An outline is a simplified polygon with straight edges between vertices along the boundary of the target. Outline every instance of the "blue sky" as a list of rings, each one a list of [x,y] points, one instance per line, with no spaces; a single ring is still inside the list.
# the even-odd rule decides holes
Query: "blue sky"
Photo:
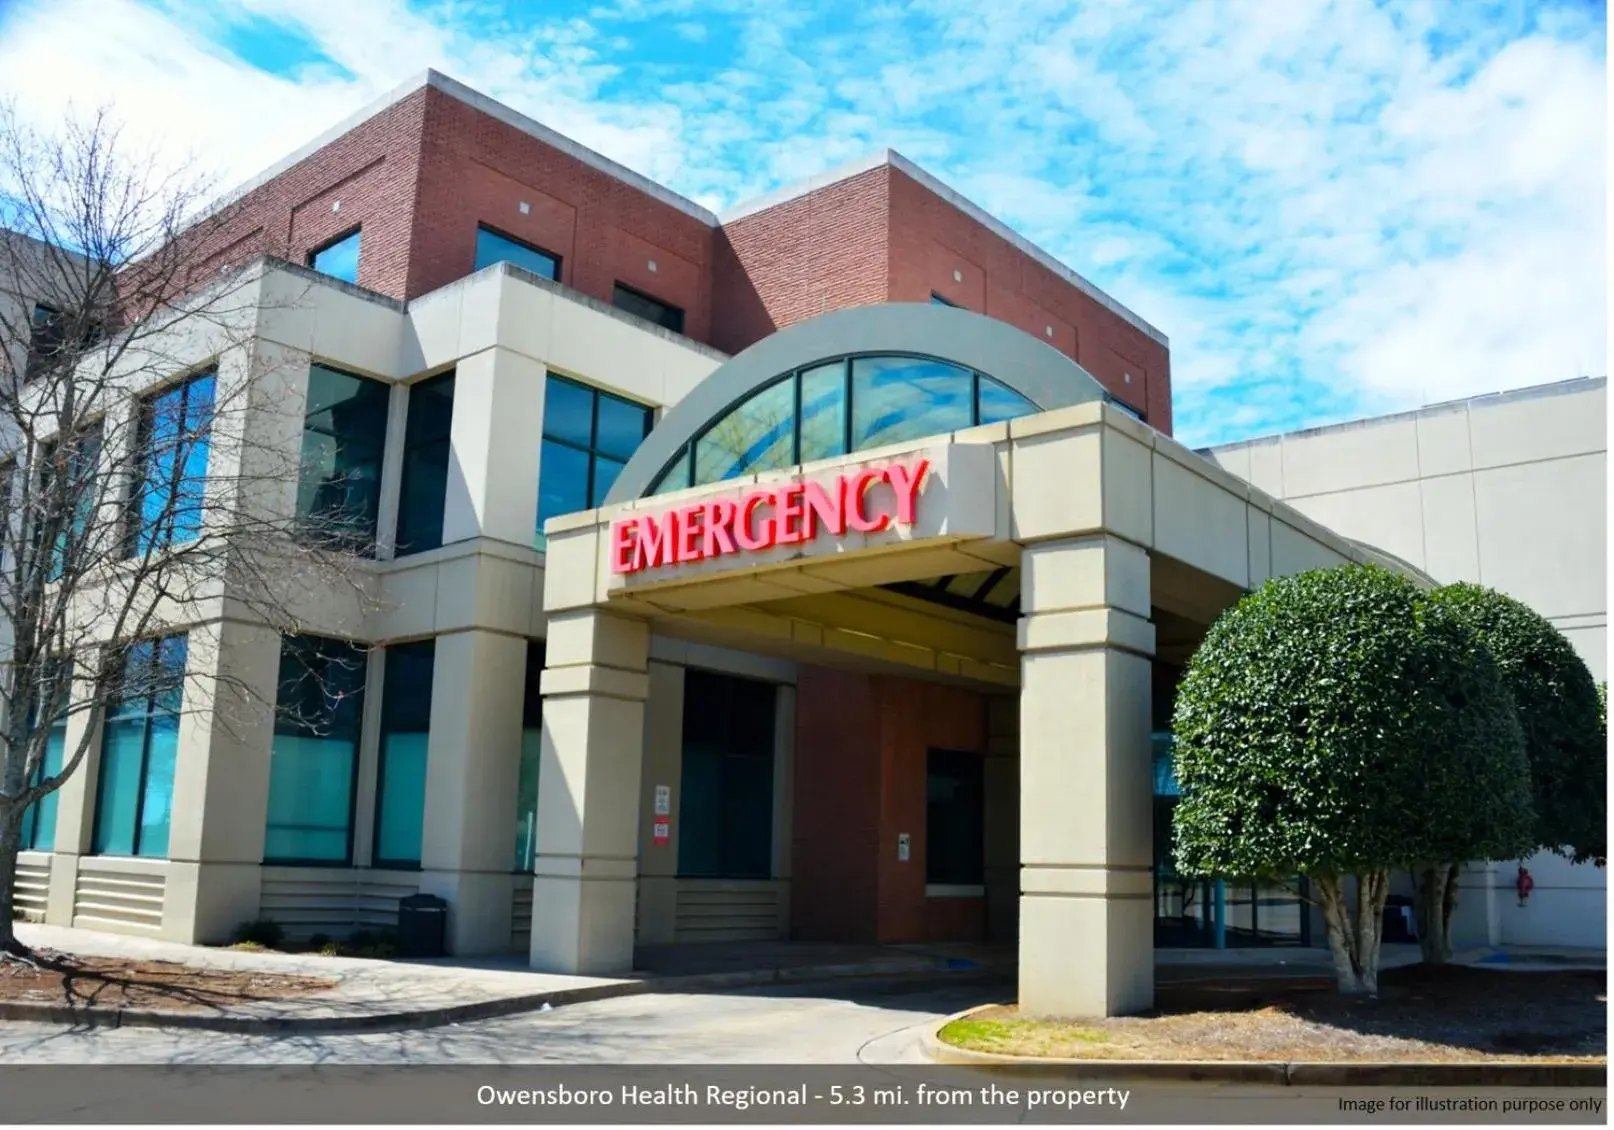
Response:
[[[1606,14],[1594,1],[1157,0],[856,2],[631,0],[610,3],[363,0],[0,0],[0,91],[44,123],[74,102],[114,104],[140,139],[195,158],[225,183],[243,180],[415,72],[432,65],[716,210],[887,145],[902,151],[1117,297],[1171,337],[1178,437],[1197,446],[1606,370],[1605,174]]]

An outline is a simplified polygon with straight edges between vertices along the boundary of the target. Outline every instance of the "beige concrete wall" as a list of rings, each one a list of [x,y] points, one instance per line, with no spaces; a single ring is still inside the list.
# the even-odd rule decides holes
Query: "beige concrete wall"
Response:
[[[1401,557],[1443,583],[1464,580],[1491,586],[1531,605],[1565,631],[1598,680],[1607,678],[1607,382],[1599,378],[1567,382],[1212,449],[1208,455],[1218,464],[1329,527]]]
[[[1427,408],[1420,411],[1229,445],[1208,452],[1217,463],[1331,528],[1397,555],[1444,583],[1471,581],[1500,590],[1530,605],[1564,631],[1597,680],[1607,679],[1607,392],[1604,378],[1578,380]],[[1463,910],[1459,942],[1605,946],[1606,871],[1541,852],[1526,862],[1537,882],[1528,906],[1518,907],[1513,888],[1515,868],[1503,866],[1478,872],[1472,902]]]

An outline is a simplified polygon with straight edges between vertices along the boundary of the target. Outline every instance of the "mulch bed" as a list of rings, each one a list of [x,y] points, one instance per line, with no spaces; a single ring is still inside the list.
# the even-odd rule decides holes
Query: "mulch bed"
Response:
[[[243,1004],[297,998],[329,990],[338,983],[331,979],[240,970],[212,969],[174,963],[58,954],[40,954],[33,959],[37,969],[13,960],[0,964],[0,1002],[22,1002],[80,1008],[131,1009],[191,1012],[224,1011]]]
[[[1606,1056],[1606,974],[1601,971],[1513,972],[1463,966],[1414,966],[1382,972],[1377,999],[1343,997],[1319,981],[1163,985],[1157,991],[1156,1009],[1146,1016],[1067,1021],[1026,1018],[1007,1007],[984,1011],[942,1029],[942,1040],[972,1050],[1028,1055],[1106,1059],[1314,1061],[1466,1061],[1597,1062]]]

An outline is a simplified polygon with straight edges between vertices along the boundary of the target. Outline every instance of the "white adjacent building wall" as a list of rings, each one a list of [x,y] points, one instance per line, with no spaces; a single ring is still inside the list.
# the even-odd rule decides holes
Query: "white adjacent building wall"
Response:
[[[1607,378],[1585,378],[1443,404],[1411,412],[1216,447],[1204,453],[1219,464],[1336,531],[1396,555],[1445,583],[1472,580],[1528,603],[1566,633],[1597,680],[1607,680]],[[1469,900],[1471,939],[1500,945],[1606,946],[1606,870],[1542,853],[1525,862],[1536,886],[1522,907],[1515,893],[1516,865],[1496,865],[1465,879],[1465,887],[1489,886],[1488,891]]]

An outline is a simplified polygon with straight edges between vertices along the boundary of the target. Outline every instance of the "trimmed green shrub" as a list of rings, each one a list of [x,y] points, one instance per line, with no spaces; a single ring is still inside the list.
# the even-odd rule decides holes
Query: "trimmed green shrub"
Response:
[[[1512,696],[1523,733],[1532,783],[1534,818],[1530,847],[1540,846],[1578,862],[1606,860],[1607,819],[1606,804],[1607,755],[1603,706],[1597,684],[1565,636],[1541,615],[1519,601],[1482,586],[1464,583],[1445,586],[1430,594],[1430,600],[1453,613],[1475,632],[1492,656]],[[1491,855],[1449,858],[1511,858]]]
[[[1208,631],[1179,685],[1173,722],[1176,773],[1183,795],[1174,818],[1176,864],[1184,875],[1271,878],[1309,875],[1324,913],[1339,988],[1347,992],[1376,992],[1382,916],[1392,868],[1413,866],[1477,838],[1509,845],[1527,823],[1491,829],[1480,817],[1499,817],[1504,805],[1481,793],[1480,776],[1528,807],[1522,738],[1496,668],[1457,621],[1423,600],[1413,584],[1377,566],[1349,565],[1272,579],[1222,614]],[[1358,897],[1349,901],[1348,881],[1354,880]]]

